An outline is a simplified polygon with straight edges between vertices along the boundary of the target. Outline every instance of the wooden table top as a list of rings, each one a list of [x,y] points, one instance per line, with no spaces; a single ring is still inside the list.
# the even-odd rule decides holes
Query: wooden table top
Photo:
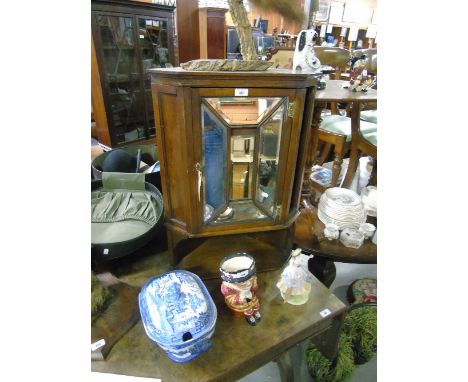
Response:
[[[221,280],[209,280],[205,283],[218,309],[218,314],[215,331],[212,338],[213,344],[209,350],[188,363],[180,364],[172,362],[158,346],[146,336],[141,320],[112,348],[105,361],[92,361],[92,371],[113,373],[145,377],[161,378],[164,382],[177,381],[235,381],[276,358],[295,345],[331,326],[333,321],[346,310],[346,306],[313,276],[309,300],[306,304],[299,306],[284,304],[276,285],[280,274],[280,270],[258,274],[258,292],[261,308],[262,320],[254,327],[248,325],[242,317],[234,316],[224,303],[224,299],[220,291]],[[121,280],[141,287],[146,281],[166,268],[166,254],[159,253],[131,263],[130,267],[125,267],[127,274],[116,272]],[[332,313],[324,318],[319,313],[328,308]]]
[[[329,102],[333,101],[346,102],[354,102],[377,101],[377,89],[369,89],[365,92],[354,92],[346,88],[343,88],[343,84],[349,81],[337,80],[327,80],[325,89],[315,91],[317,92],[315,97],[316,101],[320,101]]]
[[[356,249],[346,247],[338,240],[329,240],[325,238],[323,233],[325,225],[316,217],[316,207],[302,209],[296,222],[294,240],[298,247],[334,261],[350,263],[362,263],[373,264],[377,263],[377,246],[368,239],[366,239],[361,247]]]

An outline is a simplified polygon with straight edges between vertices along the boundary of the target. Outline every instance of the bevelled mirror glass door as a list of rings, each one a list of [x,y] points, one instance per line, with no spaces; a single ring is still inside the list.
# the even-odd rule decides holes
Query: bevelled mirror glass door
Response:
[[[279,203],[277,189],[282,131],[287,109],[288,97],[201,97],[202,159],[198,169],[198,183],[199,197],[203,199],[203,221],[205,225],[215,225],[262,220],[273,221],[277,217]]]

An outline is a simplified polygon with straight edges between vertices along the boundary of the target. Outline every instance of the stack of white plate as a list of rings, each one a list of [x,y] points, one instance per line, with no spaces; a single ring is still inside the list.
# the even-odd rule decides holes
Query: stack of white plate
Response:
[[[364,188],[363,188],[361,192],[361,198],[365,208],[367,215],[375,217],[377,216],[377,188],[373,186],[368,186]]]
[[[331,223],[338,225],[341,230],[345,228],[354,228],[358,229],[360,224],[365,222],[367,218],[366,212],[360,196],[353,191],[343,188],[334,187],[326,190],[322,195],[319,202],[317,216],[324,224]]]

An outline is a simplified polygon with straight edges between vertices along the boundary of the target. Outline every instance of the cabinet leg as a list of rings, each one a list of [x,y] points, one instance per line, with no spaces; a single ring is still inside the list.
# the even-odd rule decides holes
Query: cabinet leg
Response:
[[[168,228],[167,232],[168,244],[168,261],[171,266],[176,266],[174,265],[178,264],[181,259],[179,255],[179,251],[177,251],[176,247],[179,243],[187,238],[186,236],[170,230]]]

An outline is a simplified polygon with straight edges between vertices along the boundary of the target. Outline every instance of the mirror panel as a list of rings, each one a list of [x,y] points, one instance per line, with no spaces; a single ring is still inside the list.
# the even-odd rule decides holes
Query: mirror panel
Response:
[[[277,187],[280,144],[282,132],[284,115],[286,111],[286,98],[232,97],[204,98],[202,107],[203,157],[200,174],[199,187],[203,188],[204,206],[204,222],[209,225],[214,225],[247,221],[255,221],[259,219],[275,219],[277,212]]]
[[[219,98],[205,98],[206,100],[227,123],[231,125],[252,125],[261,123],[280,102],[282,98],[277,97],[273,98],[243,97],[223,97]]]
[[[201,165],[204,170],[200,169],[199,176],[199,189],[204,183],[204,221],[209,220],[215,211],[227,204],[226,197],[227,139],[227,129],[221,121],[206,107],[202,104],[202,115],[203,157]]]
[[[245,134],[239,135],[231,136],[231,161],[232,165],[231,182],[231,191],[230,196],[231,200],[235,200],[252,198],[252,164],[254,159],[255,137],[253,134]]]
[[[281,105],[276,111],[269,120],[260,127],[259,157],[257,177],[256,201],[261,204],[273,217],[276,211],[277,205],[276,201],[279,159],[280,144],[282,131],[283,117],[285,106]]]

